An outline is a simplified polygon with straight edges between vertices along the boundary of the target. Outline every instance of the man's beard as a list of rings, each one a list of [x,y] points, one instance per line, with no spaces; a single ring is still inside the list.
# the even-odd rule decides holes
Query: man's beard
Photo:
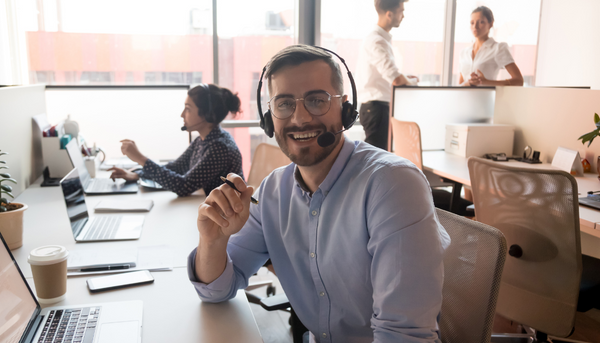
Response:
[[[282,135],[280,135],[275,131],[275,137],[278,144],[283,153],[294,163],[299,166],[313,166],[325,160],[339,143],[341,139],[342,135],[335,135],[335,139],[334,143],[326,147],[322,147],[314,154],[310,154],[310,147],[305,147],[301,148],[298,154],[292,154],[289,152],[289,148],[287,144],[287,138],[292,139],[287,136],[290,131],[298,132],[305,131],[321,130],[321,135],[327,131],[332,132],[337,132],[334,127],[330,127],[328,131],[323,123],[322,125],[317,125],[305,126],[300,131],[298,127],[289,127],[284,129]]]

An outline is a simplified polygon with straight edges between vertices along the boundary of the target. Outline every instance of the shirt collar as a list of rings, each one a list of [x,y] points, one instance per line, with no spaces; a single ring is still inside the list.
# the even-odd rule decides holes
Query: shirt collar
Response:
[[[381,36],[389,42],[391,42],[392,38],[392,34],[386,31],[378,25],[375,25],[375,31]]]
[[[343,135],[344,139],[343,145],[335,161],[325,179],[318,188],[326,195],[333,186],[346,166],[356,146],[355,142]],[[294,175],[295,183],[303,192],[310,193],[310,191],[302,178],[297,165],[295,165]]]
[[[218,125],[216,126],[215,126],[202,142],[203,143],[208,143],[219,138],[222,134],[223,131],[219,125]]]
[[[494,39],[491,37],[489,37],[482,45],[481,47],[483,48],[484,47],[490,47],[496,43]]]

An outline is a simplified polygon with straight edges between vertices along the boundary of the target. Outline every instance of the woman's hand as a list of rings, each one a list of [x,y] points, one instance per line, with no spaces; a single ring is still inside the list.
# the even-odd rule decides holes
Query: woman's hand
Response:
[[[242,178],[236,174],[230,173],[228,178],[236,187],[241,193],[241,195],[228,185],[224,184],[217,188],[213,189],[203,204],[199,206],[198,213],[197,225],[202,240],[209,242],[214,242],[225,239],[226,240],[232,235],[239,232],[249,217],[250,200],[254,190],[252,187],[246,185]]]
[[[121,149],[122,153],[132,160],[142,166],[144,165],[147,160],[147,156],[146,158],[139,150],[136,145],[134,141],[126,139],[119,142],[123,143],[122,144]]]
[[[473,86],[485,85],[487,81],[488,81],[480,70],[476,70],[478,71],[475,73],[471,73],[471,77],[469,81],[469,84]]]
[[[112,172],[110,176],[110,178],[114,180],[113,181],[117,178],[121,178],[126,180],[127,181],[135,181],[139,179],[139,175],[136,173],[129,171],[117,167],[113,167],[107,170]]]

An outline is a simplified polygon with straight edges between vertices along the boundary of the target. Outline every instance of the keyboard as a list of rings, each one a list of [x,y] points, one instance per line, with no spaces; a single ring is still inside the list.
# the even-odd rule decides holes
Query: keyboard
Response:
[[[122,184],[122,182],[116,183],[110,179],[93,179],[89,184],[86,190],[86,192],[96,193],[101,192],[110,192],[119,189]]]
[[[586,197],[579,198],[579,203],[582,205],[588,206],[596,209],[600,209],[600,195],[595,194],[591,194]]]
[[[48,343],[52,342],[59,343],[92,343],[100,313],[100,307],[86,307],[80,308],[60,310],[53,310],[49,312],[46,321],[39,339],[37,343]]]
[[[115,237],[118,229],[122,220],[123,216],[101,216],[97,217],[93,217],[90,226],[89,230],[83,238],[83,240],[103,240],[116,238]]]

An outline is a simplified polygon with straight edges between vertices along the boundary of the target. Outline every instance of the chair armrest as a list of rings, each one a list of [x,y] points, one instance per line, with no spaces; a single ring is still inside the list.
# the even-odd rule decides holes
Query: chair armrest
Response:
[[[261,299],[260,304],[262,307],[268,311],[280,310],[285,309],[290,307],[290,304],[288,299],[286,295],[284,294],[279,294],[281,295],[277,295]]]

